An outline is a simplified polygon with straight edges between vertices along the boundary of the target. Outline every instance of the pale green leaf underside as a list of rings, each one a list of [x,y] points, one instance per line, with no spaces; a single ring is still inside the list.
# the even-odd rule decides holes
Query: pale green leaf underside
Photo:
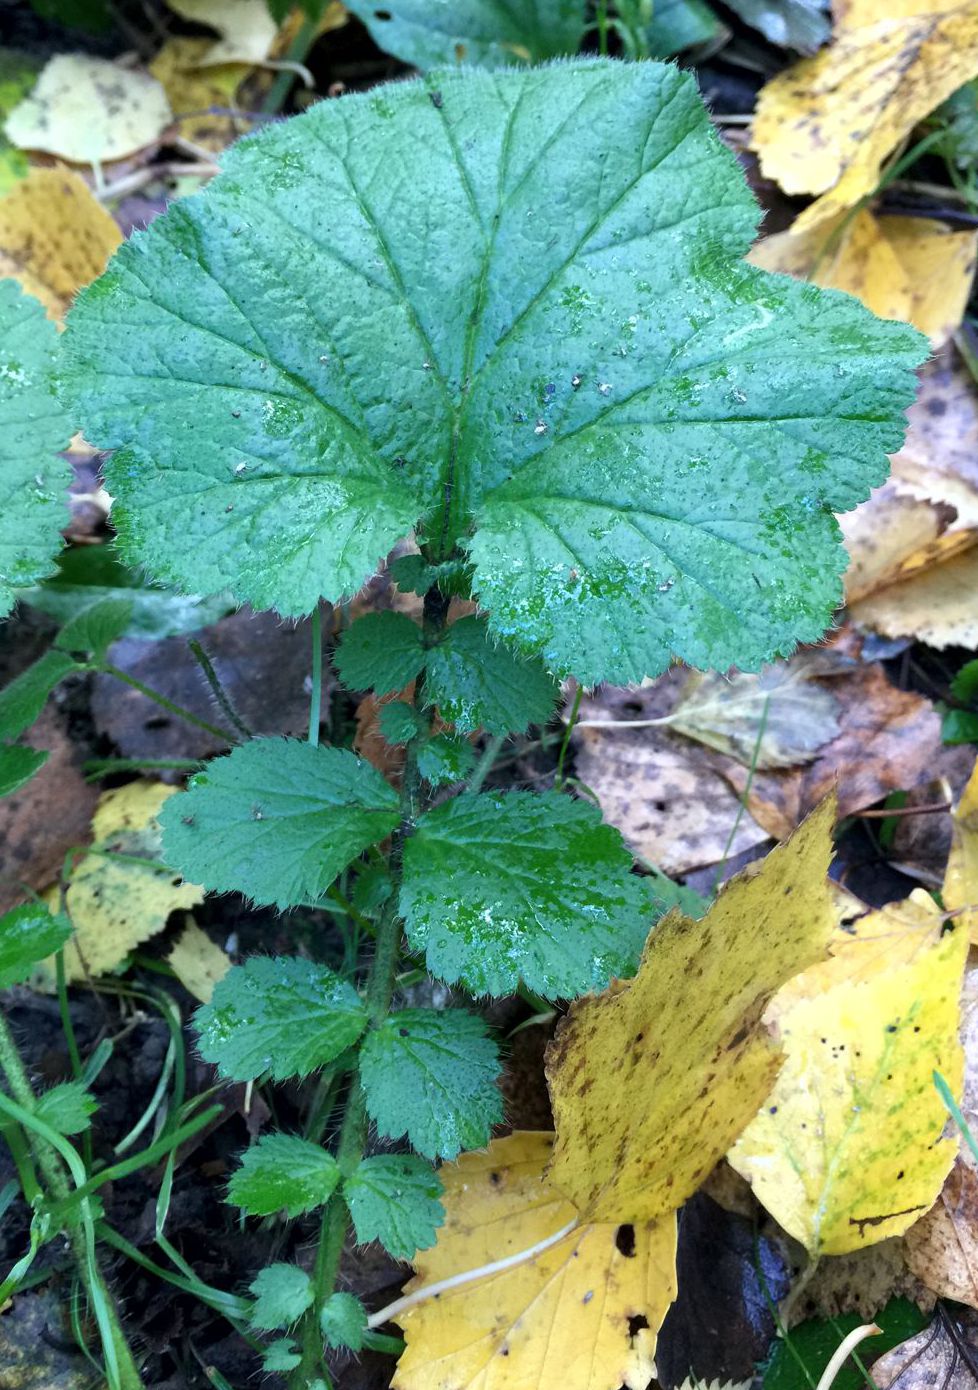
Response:
[[[355,0],[347,7],[362,21],[380,48],[422,71],[441,64],[465,63],[488,67],[504,66],[523,61],[536,61],[577,52],[584,32],[584,0],[490,0],[377,0]]]
[[[253,739],[195,776],[184,794],[169,799],[160,816],[165,858],[189,880],[219,892],[238,891],[258,903],[286,907],[317,899],[356,856],[391,833],[398,821],[398,796],[376,770],[345,750],[314,746],[291,739]]]
[[[216,984],[211,1001],[198,1009],[195,1019],[200,1053],[204,1060],[215,1063],[222,1076],[237,1081],[251,1081],[267,1073],[276,1081],[306,1075],[334,1059],[355,1043],[366,1025],[366,1012],[354,988],[326,967],[298,957],[253,957],[241,966],[235,966]]]
[[[419,1009],[392,1013],[380,1027],[367,1033],[360,1054],[360,1073],[368,1113],[382,1135],[396,1140],[405,1134],[416,1151],[430,1158],[454,1159],[462,1149],[480,1148],[488,1142],[492,1125],[502,1119],[502,1104],[497,1085],[500,1058],[481,1018],[457,1008],[442,1012]]]
[[[35,1112],[36,1117],[62,1135],[73,1135],[83,1132],[89,1127],[91,1117],[98,1108],[97,1102],[81,1082],[73,1081],[62,1083],[43,1093],[38,1099]]]
[[[254,1327],[265,1330],[285,1329],[293,1325],[311,1305],[314,1297],[312,1283],[308,1274],[298,1266],[284,1263],[274,1263],[261,1270],[249,1288],[256,1298],[251,1311],[251,1322]]]
[[[291,1218],[324,1204],[338,1185],[340,1175],[336,1159],[322,1147],[298,1136],[273,1133],[260,1138],[241,1155],[240,1165],[230,1178],[227,1199],[251,1215],[264,1216],[283,1211]]]
[[[876,320],[852,299],[741,265],[758,215],[741,173],[712,130],[692,78],[665,64],[582,60],[522,71],[448,72],[327,103],[232,148],[224,172],[201,196],[181,201],[118,251],[107,274],[81,295],[70,320],[67,385],[87,437],[101,447],[127,446],[108,473],[127,552],[161,578],[205,594],[227,585],[239,598],[292,615],[356,589],[390,545],[419,519],[431,558],[446,558],[455,542],[470,548],[477,594],[495,630],[561,673],[622,682],[661,671],[675,654],[698,666],[751,666],[821,633],[839,596],[844,554],[831,513],[853,507],[886,475],[885,454],[898,447],[925,341],[909,326]]]
[[[353,1295],[343,1291],[336,1291],[323,1304],[320,1316],[320,1329],[327,1345],[334,1348],[345,1347],[357,1352],[362,1349],[367,1328],[367,1315],[361,1302]]]
[[[22,293],[15,280],[0,280],[0,618],[11,610],[18,589],[29,587],[54,571],[54,557],[62,545],[60,531],[68,518],[66,490],[70,475],[69,465],[56,454],[67,446],[72,432],[68,415],[56,399],[52,375],[58,346],[58,332],[37,301]]]
[[[442,1186],[440,1179],[429,1163],[414,1155],[386,1154],[364,1158],[343,1186],[343,1195],[349,1209],[357,1240],[363,1244],[377,1239],[395,1259],[411,1259],[418,1249],[425,1249],[434,1243],[437,1231],[444,1219],[444,1210],[440,1201]]]
[[[540,794],[516,793],[456,797],[425,814],[405,846],[401,908],[410,945],[425,954],[429,970],[448,982],[462,981],[472,993],[502,995],[512,992],[520,981],[547,998],[570,997],[605,986],[613,976],[632,974],[651,925],[650,899],[642,880],[630,872],[632,861],[618,831],[603,823],[596,808],[556,792]]]

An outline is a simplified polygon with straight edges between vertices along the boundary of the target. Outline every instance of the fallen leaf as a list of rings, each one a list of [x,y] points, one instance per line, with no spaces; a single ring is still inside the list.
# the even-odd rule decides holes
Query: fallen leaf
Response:
[[[575,1002],[556,1031],[546,1067],[558,1136],[549,1177],[589,1220],[653,1219],[675,1209],[692,1194],[762,1104],[779,1070],[781,1055],[760,1020],[774,990],[825,953],[834,920],[826,883],[836,802],[830,797],[785,844],[774,849],[759,865],[729,882],[703,919],[696,921],[674,910],[652,930],[636,978]]]
[[[947,502],[920,497],[906,490],[896,478],[892,478],[873,492],[864,504],[839,519],[850,561],[846,576],[846,595],[850,608],[862,599],[968,548],[974,543],[971,535],[954,529],[958,511]]]
[[[234,109],[236,94],[249,69],[239,64],[224,64],[202,68],[201,64],[212,46],[207,38],[175,37],[167,40],[148,66],[148,71],[163,87],[176,121],[177,135],[205,150],[221,152],[236,138],[252,129],[252,122],[246,114],[228,114]]]
[[[931,1311],[936,1299],[908,1268],[905,1256],[905,1238],[892,1237],[873,1245],[820,1261],[790,1307],[789,1326],[810,1318],[832,1319],[855,1312],[861,1322],[871,1321],[880,1310],[894,1298],[906,1298],[925,1311]],[[804,1264],[807,1259],[802,1252],[799,1263]]]
[[[799,233],[831,219],[877,189],[885,159],[925,116],[978,72],[978,8],[973,0],[898,0],[897,5],[881,5],[878,0],[849,0],[838,15],[832,43],[816,56],[802,60],[768,82],[759,95],[753,129],[753,146],[760,153],[762,170],[791,194],[824,194],[797,219]]]
[[[93,978],[116,969],[135,947],[163,930],[171,913],[192,908],[203,900],[204,890],[165,869],[131,862],[132,858],[159,861],[162,840],[156,816],[163,804],[177,789],[157,783],[138,781],[102,794],[92,822],[93,847],[103,853],[88,853],[73,870],[65,897],[65,907],[75,932],[63,951],[67,981]],[[53,977],[53,962],[40,967],[37,982],[40,988]]]
[[[200,1002],[209,1003],[215,986],[232,966],[228,955],[195,923],[189,919],[166,958],[181,984]]]
[[[98,164],[131,155],[157,140],[173,117],[161,84],[149,75],[105,60],[78,54],[61,54],[48,60],[32,93],[11,112],[4,127],[8,139],[21,149],[42,151],[80,164]]]
[[[952,812],[952,841],[945,874],[942,896],[946,908],[955,913],[969,935],[973,944],[978,944],[978,761],[957,805]],[[976,1063],[978,1063],[978,1038],[976,1038]]]
[[[935,219],[877,215],[863,209],[854,218],[797,230],[793,229],[762,239],[746,259],[764,269],[781,272],[854,295],[880,317],[908,321],[928,335],[934,348],[944,345],[960,325],[973,283],[978,231],[956,231]]]
[[[975,595],[978,590],[978,545],[972,544],[964,553],[955,555],[930,569],[918,572],[902,582],[893,584],[850,605],[849,614],[855,624],[891,638],[912,638],[940,650],[950,646],[978,647],[978,607],[975,603]]]
[[[52,320],[63,320],[76,292],[100,275],[122,238],[118,226],[77,173],[66,168],[33,168],[0,202],[0,275],[15,278],[26,291],[40,300]]]
[[[233,63],[260,65],[268,58],[275,42],[278,26],[264,0],[167,0],[170,9],[183,18],[215,30],[222,37],[210,45],[197,61],[200,66],[212,66]]]
[[[435,1385],[471,1390],[490,1384],[499,1390],[644,1390],[653,1373],[657,1331],[675,1294],[676,1224],[672,1215],[654,1224],[583,1225],[528,1262],[424,1301],[397,1317],[408,1343],[392,1381],[396,1390],[431,1390]],[[544,1179],[554,1137],[547,1133],[519,1132],[440,1169],[446,1218],[434,1246],[414,1257],[417,1275],[405,1292],[516,1253],[558,1232],[575,1217],[574,1207]]]
[[[948,1390],[974,1390],[976,1362],[978,1358],[978,1321],[968,1309],[951,1309],[941,1306],[931,1326],[886,1354],[873,1364],[872,1378],[877,1390]]]
[[[961,979],[968,945],[966,932],[957,929],[934,939],[936,918],[926,919],[919,899],[900,930],[893,927],[892,914],[872,914],[871,926],[832,957],[791,981],[773,1001],[766,1020],[779,1029],[787,1061],[762,1109],[728,1153],[730,1164],[753,1184],[755,1195],[787,1232],[802,1243],[812,1257],[843,1253],[902,1233],[936,1200],[956,1154],[957,1139],[943,1137],[947,1115],[932,1080],[935,1068],[945,1076],[954,1093],[960,1093],[964,1061],[957,1035]]]

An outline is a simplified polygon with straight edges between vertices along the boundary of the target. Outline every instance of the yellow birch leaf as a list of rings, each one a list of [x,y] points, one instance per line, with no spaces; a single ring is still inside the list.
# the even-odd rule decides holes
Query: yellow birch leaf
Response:
[[[961,923],[973,944],[978,945],[978,762],[977,762],[952,816],[952,842],[945,873],[942,895],[947,910],[958,913],[956,919]]]
[[[839,18],[831,45],[813,57],[801,60],[766,84],[759,97],[751,142],[759,154],[763,174],[779,183],[790,194],[825,194],[798,218],[798,232],[830,220],[876,190],[884,161],[917,124],[964,83],[978,74],[978,3],[974,0],[898,0],[890,5],[877,0],[848,4]]]
[[[167,960],[180,982],[195,998],[204,1003],[209,1003],[215,986],[220,981],[231,967],[231,960],[193,920],[189,920],[167,956]]]
[[[935,349],[947,341],[960,325],[973,282],[978,231],[956,231],[933,219],[887,216],[878,218],[864,209],[845,226],[840,219],[803,230],[792,229],[761,240],[752,250],[747,259],[761,268],[788,274],[852,294],[880,317],[908,321],[928,335]]]
[[[103,794],[92,821],[93,847],[110,854],[86,854],[72,873],[66,896],[66,908],[75,932],[64,948],[65,973],[69,981],[96,977],[116,969],[135,947],[163,930],[171,913],[192,908],[203,900],[204,889],[184,881],[172,871],[131,862],[133,857],[158,861],[161,850],[161,835],[156,817],[163,804],[178,789],[160,784],[140,781]],[[54,970],[52,961],[41,966],[42,975],[53,978]]]
[[[645,1390],[653,1374],[657,1332],[676,1293],[676,1219],[673,1214],[656,1223],[582,1226],[526,1262],[419,1303],[396,1317],[408,1342],[392,1382],[396,1390],[552,1390]],[[574,1207],[546,1182],[544,1171],[553,1146],[552,1134],[519,1132],[492,1143],[485,1153],[466,1153],[457,1164],[441,1167],[446,1217],[435,1246],[415,1256],[416,1276],[405,1293],[506,1257],[552,1237],[575,1218]]]
[[[178,135],[196,145],[213,152],[221,152],[238,136],[251,130],[251,121],[244,115],[238,118],[226,112],[234,107],[236,94],[249,69],[241,64],[224,64],[201,69],[201,62],[213,45],[207,38],[175,37],[166,42],[149,65],[149,72],[163,87],[176,120]]]
[[[167,0],[170,9],[183,18],[212,28],[222,37],[211,44],[197,61],[202,66],[236,63],[260,65],[268,58],[276,39],[278,27],[264,0]]]
[[[978,647],[978,606],[975,599],[978,588],[978,535],[972,533],[966,551],[857,601],[849,606],[852,622],[888,637],[912,637],[938,649],[959,645],[970,648]]]
[[[171,112],[162,86],[148,74],[97,58],[78,54],[54,56],[45,66],[31,95],[18,105],[8,117],[4,129],[9,140],[19,148],[41,151],[78,163],[95,164],[122,158],[153,144],[170,122]]]
[[[860,1249],[902,1233],[935,1202],[956,1155],[957,1137],[944,1137],[946,1112],[932,1080],[938,1069],[958,1095],[963,1081],[963,1054],[958,1037],[961,982],[968,946],[967,933],[958,928],[921,949],[894,948],[895,964],[879,969],[877,943],[869,939],[862,949],[874,958],[865,970],[859,969],[859,949],[842,954],[794,981],[774,1002],[768,1016],[779,1028],[786,1054],[785,1065],[763,1107],[727,1155],[732,1166],[752,1184],[756,1196],[775,1219],[815,1257]]]
[[[123,238],[117,225],[76,172],[63,168],[33,168],[0,202],[0,277],[12,277],[43,304],[50,318],[63,319],[77,291],[99,276]]]
[[[761,863],[730,881],[701,922],[672,912],[652,930],[636,979],[573,1003],[549,1050],[547,1071],[558,1135],[550,1177],[589,1221],[653,1219],[675,1209],[692,1194],[758,1109],[777,1075],[782,1055],[762,1025],[761,1016],[773,993],[791,977],[825,955],[835,919],[826,883],[836,799],[829,796],[781,846],[777,846]]]

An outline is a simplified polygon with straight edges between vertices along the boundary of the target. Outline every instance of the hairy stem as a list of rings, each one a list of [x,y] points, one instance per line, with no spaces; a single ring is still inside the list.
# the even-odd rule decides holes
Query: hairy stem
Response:
[[[93,1309],[101,1310],[100,1323],[106,1356],[115,1362],[115,1383],[123,1390],[142,1390],[143,1383],[125,1337],[114,1301],[94,1257],[89,1238],[76,1218],[67,1222],[65,1232],[77,1263],[79,1274]],[[22,1112],[34,1113],[36,1098],[14,1038],[4,1018],[0,1014],[0,1065],[11,1096]],[[66,1202],[72,1193],[65,1171],[55,1150],[39,1138],[35,1137],[33,1148],[48,1198],[57,1203]]]
[[[370,1028],[380,1027],[389,1014],[399,964],[402,927],[398,904],[404,845],[424,807],[418,755],[430,731],[430,719],[407,744],[401,790],[399,824],[392,837],[388,863],[392,887],[376,931],[375,951],[364,993]],[[324,1209],[313,1275],[314,1299],[302,1322],[302,1360],[289,1379],[290,1390],[305,1390],[322,1364],[323,1339],[320,1329],[321,1310],[335,1288],[349,1223],[347,1207],[339,1194],[334,1194]],[[344,1179],[358,1166],[365,1150],[368,1125],[364,1098],[358,1072],[354,1072],[344,1110],[336,1157]],[[446,627],[450,599],[434,587],[425,597],[423,625],[425,645],[435,645]],[[415,707],[423,706],[423,673],[415,683]]]
[[[185,722],[231,745],[240,742],[238,736],[200,718],[189,710],[111,664],[104,664],[90,669],[96,669],[121,681]]]

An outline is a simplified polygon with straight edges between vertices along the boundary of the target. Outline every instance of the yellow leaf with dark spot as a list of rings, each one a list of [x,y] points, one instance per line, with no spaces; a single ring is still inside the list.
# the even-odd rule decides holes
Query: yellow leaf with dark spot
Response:
[[[235,107],[235,96],[249,69],[241,64],[227,64],[203,68],[199,65],[212,45],[206,38],[174,37],[166,42],[149,65],[149,71],[163,86],[177,122],[177,132],[181,137],[206,150],[220,153],[236,138],[252,130],[252,122],[245,113],[238,117],[227,113]]]
[[[163,930],[172,912],[191,908],[203,900],[204,889],[183,881],[178,875],[151,862],[143,865],[133,860],[159,861],[162,839],[156,817],[163,804],[178,789],[160,784],[138,781],[102,795],[92,823],[93,848],[101,852],[86,854],[72,873],[66,896],[66,909],[75,931],[64,950],[65,971],[68,981],[98,976],[116,969],[134,948]],[[53,961],[42,966],[43,973],[53,978]]]
[[[798,231],[829,221],[877,189],[884,162],[917,124],[964,83],[978,74],[978,3],[974,0],[899,0],[882,5],[879,0],[853,0],[839,14],[832,43],[815,56],[799,61],[766,84],[758,100],[752,143],[760,155],[762,172],[792,194],[825,194],[798,218]]]
[[[231,961],[227,955],[193,920],[189,920],[167,956],[167,960],[180,982],[195,998],[204,1003],[209,1003],[215,986],[220,981],[231,967]]]
[[[944,1137],[947,1115],[933,1082],[934,1070],[942,1072],[955,1095],[961,1092],[964,1059],[958,1037],[959,1003],[968,937],[960,928],[934,940],[934,920],[921,910],[914,930],[893,936],[892,961],[883,968],[879,934],[867,929],[866,937],[791,983],[774,1001],[767,1017],[779,1028],[787,1061],[762,1109],[728,1154],[732,1166],[753,1184],[755,1195],[782,1226],[814,1256],[849,1252],[901,1234],[935,1202],[957,1153],[957,1137]],[[883,914],[873,914],[878,927],[886,925]]]
[[[636,979],[575,1002],[558,1030],[547,1061],[557,1137],[550,1177],[589,1220],[647,1220],[674,1210],[692,1194],[761,1105],[779,1070],[781,1054],[760,1022],[772,994],[791,977],[825,955],[835,919],[826,883],[836,802],[831,796],[782,844],[757,865],[729,882],[701,922],[672,912],[652,930]]]
[[[676,1220],[673,1214],[656,1223],[582,1226],[532,1259],[417,1304],[397,1318],[408,1342],[392,1383],[397,1390],[578,1390],[645,1390],[653,1374],[657,1332],[675,1295]],[[532,1246],[557,1233],[575,1217],[574,1208],[543,1177],[554,1137],[546,1133],[520,1132],[493,1143],[485,1153],[465,1153],[457,1164],[441,1167],[446,1218],[434,1247],[415,1256],[417,1275],[405,1292],[498,1260]]]
[[[102,273],[112,253],[123,240],[119,228],[78,174],[66,168],[33,168],[0,202],[0,277],[11,277],[42,302],[50,318],[63,319],[76,292]]]
[[[952,843],[947,864],[942,895],[945,906],[948,910],[956,913],[956,917],[970,937],[973,944],[978,944],[978,762],[977,762],[952,816]]]
[[[764,239],[752,249],[747,260],[765,269],[785,273],[852,294],[880,317],[908,321],[928,335],[934,348],[944,344],[960,325],[974,277],[978,231],[956,231],[934,219],[891,216],[877,217],[865,209],[846,223],[842,218],[804,230],[791,229]]]
[[[170,122],[171,112],[161,84],[146,74],[105,60],[78,54],[56,56],[46,64],[31,95],[13,109],[5,125],[6,136],[21,149],[42,151],[77,163],[92,164],[123,158],[153,143]]]

